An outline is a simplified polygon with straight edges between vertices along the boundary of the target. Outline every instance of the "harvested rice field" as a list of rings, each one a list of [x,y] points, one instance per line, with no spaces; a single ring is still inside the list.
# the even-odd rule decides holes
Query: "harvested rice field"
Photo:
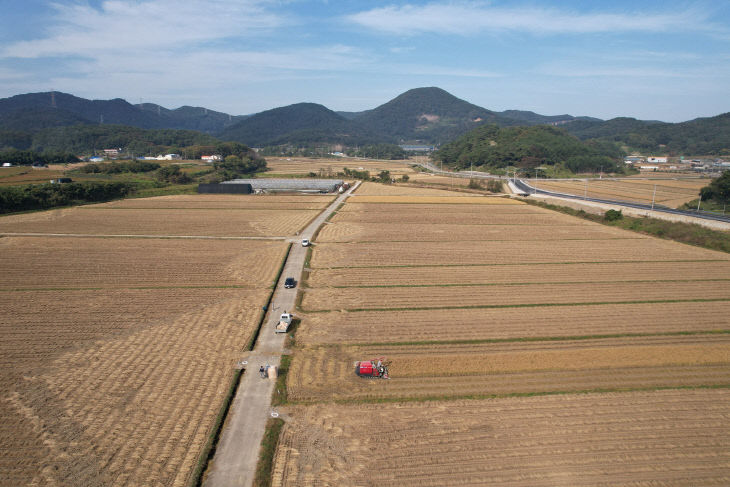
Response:
[[[3,485],[186,485],[212,428],[232,376],[235,355],[252,335],[266,291],[179,289],[173,290],[66,291],[23,291],[4,295],[13,302],[4,305],[0,323],[3,339],[1,386],[5,400],[0,407]]]
[[[685,333],[704,333],[728,329],[730,324],[730,300],[712,302],[689,302],[645,303],[518,307],[473,309],[421,309],[413,310],[309,313],[297,330],[297,341],[303,345],[370,343],[411,343],[465,341],[490,341],[530,339],[557,339],[567,337]]]
[[[30,237],[0,237],[0,266],[3,270],[3,277],[0,281],[0,290],[27,289],[51,289],[143,287],[217,287],[232,286],[257,289],[270,287],[277,269],[269,264],[283,260],[286,246],[283,242],[243,240],[183,239],[112,239],[34,236]]]
[[[402,266],[449,265],[480,264],[532,264],[555,263],[627,262],[664,261],[670,265],[674,261],[705,261],[730,260],[730,255],[722,253],[635,234],[627,233],[626,238],[617,240],[610,231],[613,238],[585,240],[551,240],[547,243],[540,241],[516,241],[504,240],[485,243],[469,240],[457,243],[431,240],[405,242],[319,243],[311,261],[312,268],[336,268]],[[421,234],[421,238],[426,238],[427,234]]]
[[[700,189],[710,183],[710,179],[693,178],[681,180],[637,179],[627,179],[615,180],[611,179],[587,180],[554,180],[538,181],[536,186],[540,189],[594,198],[635,202],[647,204],[653,201],[657,204],[674,208],[698,198]]]
[[[272,485],[623,485],[697,485],[727,485],[730,460],[727,419],[730,384],[730,255],[613,228],[501,198],[450,195],[445,190],[367,185],[346,203],[318,234],[300,291],[301,320],[286,377],[288,406],[282,408],[286,421],[276,453]],[[355,376],[355,361],[381,358],[389,364],[390,380],[368,380]],[[479,198],[508,204],[482,204]]]
[[[474,265],[354,268],[344,272],[339,269],[314,269],[309,276],[309,285],[314,288],[339,287],[449,286],[544,283],[613,282],[635,281],[641,282],[722,280],[730,278],[730,260],[702,261],[676,261],[669,265],[665,262],[651,261],[636,262],[552,263],[530,265],[518,264]]]
[[[76,207],[8,216],[0,219],[0,234],[29,233],[77,234],[88,235],[126,235],[228,237],[282,237],[292,235],[306,226],[331,201],[331,197],[308,200],[309,196],[279,196],[257,195],[253,196],[211,195],[201,194],[133,200]],[[274,208],[265,207],[270,197]]]
[[[353,198],[330,220],[331,222],[399,224],[414,224],[421,225],[420,233],[427,235],[431,233],[431,225],[461,225],[465,227],[450,227],[461,232],[456,235],[464,235],[462,231],[469,231],[468,225],[525,225],[529,227],[563,225],[598,225],[594,223],[526,204],[510,199],[495,197],[395,197],[365,197]],[[599,228],[607,228],[600,224]]]
[[[469,184],[470,178],[454,177],[450,177],[427,172],[420,172],[413,175],[409,175],[409,183],[426,184],[431,184],[443,186],[450,186],[465,187]]]
[[[49,212],[32,213],[0,218],[0,226],[16,228],[20,232],[48,233],[36,236],[5,236],[0,238],[0,296],[0,387],[4,399],[0,405],[0,485],[188,486],[234,375],[235,363],[254,332],[288,245],[284,240],[235,240],[216,238],[212,230],[206,239],[163,238],[59,237],[49,235],[71,225],[61,217],[70,214],[78,233],[93,235],[159,222],[164,230],[189,223],[200,212],[210,216],[237,212],[221,208],[222,200],[202,211],[188,207],[195,197],[133,200],[134,208],[124,208],[125,202]],[[290,213],[292,209],[266,210],[276,218],[276,212]],[[198,229],[212,229],[215,221],[202,225]],[[303,200],[284,202],[295,207]],[[321,203],[312,199],[313,208]]]
[[[352,405],[329,404],[286,408],[290,417],[283,430],[274,464],[273,486],[337,485],[430,486],[459,485],[496,485],[517,487],[554,486],[727,485],[730,459],[730,390],[666,390],[662,391],[504,398],[488,400]]]
[[[177,195],[149,198],[125,199],[93,205],[98,208],[153,209],[230,209],[251,210],[260,209],[277,210],[296,209],[321,210],[334,200],[334,196],[321,195],[309,195],[305,196],[268,194],[263,195],[198,194],[200,195]]]
[[[481,397],[528,393],[537,394],[571,391],[611,390],[720,385],[730,388],[730,334],[723,334],[627,337],[574,340],[518,341],[491,343],[474,343],[346,346],[338,347],[317,347],[304,350],[293,358],[288,374],[288,399],[297,402],[430,398]],[[385,356],[390,364],[390,381],[364,381],[354,374],[354,362],[363,358]]]
[[[476,286],[421,287],[416,290],[409,287],[377,288],[336,288],[314,289],[305,291],[302,306],[303,311],[358,310],[388,309],[451,308],[524,306],[591,303],[623,303],[651,301],[659,303],[675,300],[692,301],[716,301],[727,299],[730,294],[730,279],[701,281],[623,282],[543,283],[517,283]]]
[[[397,185],[386,185],[370,182],[364,182],[357,190],[355,194],[358,196],[436,196],[457,197],[461,196],[468,197],[473,195],[466,193],[455,193],[451,191],[443,189],[425,188]]]
[[[534,226],[527,225],[491,224],[480,224],[460,225],[459,232],[454,232],[453,223],[431,223],[429,227],[429,237],[436,241],[465,241],[472,240],[481,242],[510,240],[514,241],[535,240],[593,240],[597,238],[610,238],[610,231],[599,225],[591,226],[587,225],[561,224]],[[317,237],[319,242],[389,242],[410,241],[413,235],[420,233],[423,225],[419,223],[377,223],[347,222],[347,213],[336,220],[337,225],[326,225]],[[635,239],[635,235],[627,235],[616,228],[614,239]]]

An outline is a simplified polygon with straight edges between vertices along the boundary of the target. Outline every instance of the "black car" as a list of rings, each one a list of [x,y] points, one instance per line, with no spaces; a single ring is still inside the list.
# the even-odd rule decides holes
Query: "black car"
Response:
[[[296,287],[296,282],[294,278],[292,277],[287,277],[285,281],[284,286],[286,288],[292,288]]]

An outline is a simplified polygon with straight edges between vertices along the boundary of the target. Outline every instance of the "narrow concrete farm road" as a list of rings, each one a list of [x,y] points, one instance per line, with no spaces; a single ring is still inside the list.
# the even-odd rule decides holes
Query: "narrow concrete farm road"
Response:
[[[242,376],[237,393],[233,400],[204,484],[205,487],[229,487],[236,486],[247,487],[252,485],[266,423],[271,416],[271,400],[276,380],[260,378],[259,371],[260,365],[278,366],[287,334],[275,334],[274,328],[281,313],[294,310],[297,289],[284,289],[283,282],[288,277],[294,277],[299,283],[302,273],[307,249],[301,246],[301,238],[311,239],[314,233],[325,221],[328,216],[357,188],[359,183],[341,195],[301,232],[294,241],[275,291],[269,308],[253,351],[246,355],[246,369]]]

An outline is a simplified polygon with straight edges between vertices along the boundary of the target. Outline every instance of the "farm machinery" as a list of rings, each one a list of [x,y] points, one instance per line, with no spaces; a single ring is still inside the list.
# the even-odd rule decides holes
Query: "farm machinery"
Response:
[[[388,368],[391,362],[387,362],[382,358],[376,359],[365,361],[361,361],[355,362],[355,372],[359,377],[389,379],[389,375]]]

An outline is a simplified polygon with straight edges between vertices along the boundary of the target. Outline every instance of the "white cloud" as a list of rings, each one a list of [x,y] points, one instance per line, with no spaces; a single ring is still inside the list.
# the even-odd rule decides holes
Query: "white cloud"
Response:
[[[537,34],[576,34],[639,31],[664,32],[674,30],[702,29],[711,30],[706,14],[691,9],[672,13],[650,13],[642,12],[620,13],[582,13],[551,8],[495,7],[479,3],[432,3],[424,5],[393,5],[361,12],[345,17],[351,22],[373,30],[406,36],[425,33],[438,33],[468,35],[485,32],[519,31]]]
[[[55,56],[92,56],[130,50],[151,51],[159,49],[180,49],[194,43],[210,42],[230,37],[243,37],[280,26],[285,22],[284,18],[268,12],[260,0],[194,0],[182,2],[174,0],[110,0],[102,3],[99,10],[85,3],[52,3],[51,7],[56,11],[55,22],[45,38],[19,42],[5,46],[0,52],[2,57],[33,58]]]

